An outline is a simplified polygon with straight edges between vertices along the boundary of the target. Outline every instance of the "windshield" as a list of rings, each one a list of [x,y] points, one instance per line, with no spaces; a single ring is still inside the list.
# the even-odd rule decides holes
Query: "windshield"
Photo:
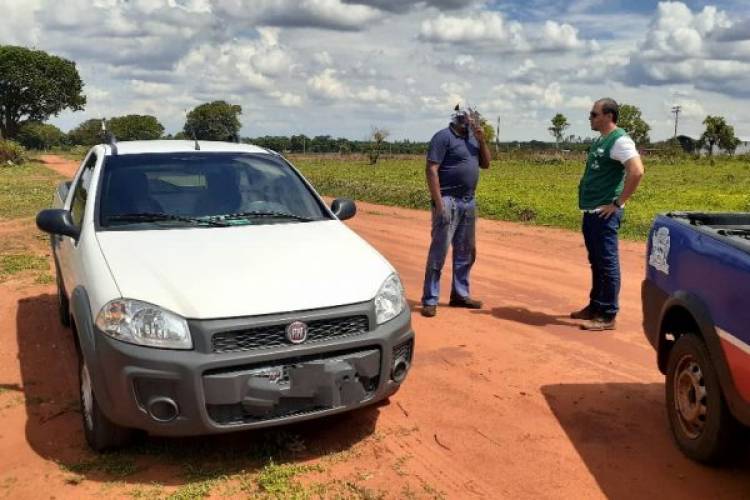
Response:
[[[100,192],[100,226],[107,227],[138,224],[223,226],[233,224],[256,224],[304,222],[329,218],[318,200],[295,171],[280,158],[266,154],[232,153],[196,153],[168,153],[110,156],[106,158]]]

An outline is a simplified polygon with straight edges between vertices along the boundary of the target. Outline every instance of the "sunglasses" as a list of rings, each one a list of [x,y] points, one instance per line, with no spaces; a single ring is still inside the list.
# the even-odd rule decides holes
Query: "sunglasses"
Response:
[[[600,113],[593,111],[592,110],[589,114],[589,118],[593,119],[600,115]]]

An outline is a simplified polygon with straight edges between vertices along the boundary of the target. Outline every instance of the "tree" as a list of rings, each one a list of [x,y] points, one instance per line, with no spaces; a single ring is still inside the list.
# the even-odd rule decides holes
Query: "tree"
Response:
[[[86,98],[82,93],[83,84],[74,62],[39,51],[21,47],[0,45],[0,134],[6,138],[13,138],[17,136],[19,125],[24,121],[42,122],[68,108],[74,111],[82,110],[86,102]]]
[[[71,144],[76,145],[92,146],[103,142],[102,127],[101,119],[94,118],[84,121],[68,133],[68,140]]]
[[[19,129],[16,139],[21,144],[27,149],[46,150],[52,147],[61,145],[65,140],[66,136],[59,128],[54,125],[36,122],[25,122]]]
[[[493,142],[495,138],[495,131],[493,126],[486,120],[481,120],[481,126],[484,132],[485,137],[485,141],[488,145]]]
[[[562,142],[564,137],[564,132],[570,125],[565,116],[561,113],[557,113],[551,120],[552,126],[547,129],[555,137],[557,148],[559,149],[560,142]]]
[[[642,119],[641,111],[637,106],[622,103],[619,107],[619,116],[617,124],[619,127],[625,129],[636,144],[637,145],[642,145],[650,143],[649,132],[651,127]]]
[[[290,150],[293,152],[307,152],[308,145],[310,141],[308,137],[303,134],[299,135],[292,135],[290,138]]]
[[[373,127],[370,136],[371,145],[369,153],[369,159],[371,165],[375,165],[379,158],[381,152],[381,148],[384,142],[390,134],[388,130],[383,128]]]
[[[732,155],[741,141],[735,136],[734,127],[726,123],[725,118],[718,116],[714,116],[708,115],[702,123],[707,127],[698,141],[699,149],[707,148],[709,156],[713,156],[713,147],[718,146]]]
[[[113,133],[117,139],[122,141],[131,140],[148,140],[159,139],[164,132],[164,128],[154,116],[148,115],[140,115],[132,114],[123,116],[111,118],[107,123],[107,129]]]
[[[238,139],[241,126],[238,116],[243,112],[241,106],[230,104],[222,100],[203,104],[198,106],[188,113],[186,122],[183,129],[186,135],[192,138],[194,133],[197,139],[206,140],[230,141]]]

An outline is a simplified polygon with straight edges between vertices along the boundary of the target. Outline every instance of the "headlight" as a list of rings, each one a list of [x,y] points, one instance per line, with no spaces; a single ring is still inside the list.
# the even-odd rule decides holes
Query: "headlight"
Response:
[[[382,324],[392,319],[402,312],[406,301],[402,284],[397,274],[392,274],[384,282],[375,298],[375,302],[376,320],[377,324]]]
[[[192,349],[192,341],[186,320],[178,315],[151,304],[131,299],[116,299],[106,304],[97,315],[96,324],[99,329],[110,337],[126,342],[152,347],[176,349]]]

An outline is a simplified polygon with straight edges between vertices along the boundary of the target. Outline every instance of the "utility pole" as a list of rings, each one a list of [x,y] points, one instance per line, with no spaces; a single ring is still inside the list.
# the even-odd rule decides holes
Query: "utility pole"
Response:
[[[498,115],[497,120],[497,122],[495,134],[495,152],[499,154],[499,140],[500,122],[500,118]]]
[[[675,140],[677,136],[678,124],[678,120],[679,114],[681,111],[681,107],[680,105],[676,105],[672,107],[672,112],[675,116],[675,121],[674,136]]]

